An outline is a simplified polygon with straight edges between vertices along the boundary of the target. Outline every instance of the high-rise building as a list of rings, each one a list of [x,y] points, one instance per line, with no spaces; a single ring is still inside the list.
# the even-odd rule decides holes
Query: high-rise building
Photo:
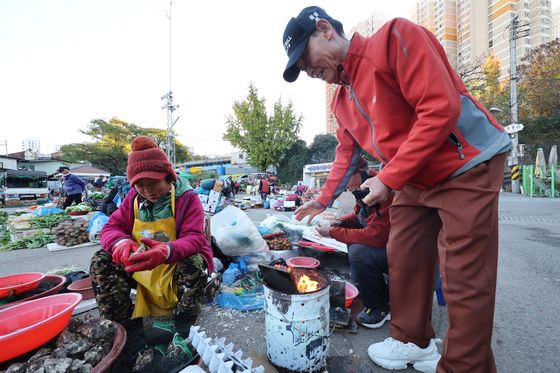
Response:
[[[384,23],[388,21],[388,18],[377,15],[372,15],[367,19],[359,23],[351,29],[350,36],[356,32],[357,32],[363,36],[372,36]],[[333,84],[326,84],[325,92],[326,106],[326,130],[328,134],[336,134],[337,123],[336,119],[329,108],[337,85]]]
[[[516,47],[517,64],[520,64],[523,57],[530,53],[531,49],[536,48],[540,45],[551,40],[550,28],[551,20],[551,5],[550,0],[515,0],[503,1],[493,0],[489,9],[489,50],[495,54],[500,61],[500,66],[501,76],[509,75],[510,62],[509,28],[513,18],[517,14],[519,26],[519,33],[516,43]]]
[[[551,27],[551,38],[553,39],[560,38],[560,6],[559,6],[552,12]]]
[[[419,0],[413,17],[415,22],[433,31],[445,50],[451,63],[454,67],[471,63],[477,59],[491,53],[495,54],[500,61],[501,77],[509,74],[510,55],[509,44],[509,29],[513,16],[517,15],[521,31],[526,28],[527,32],[520,32],[516,44],[517,64],[521,63],[521,59],[533,49],[552,39],[551,28],[551,0]]]
[[[457,7],[456,0],[419,0],[417,4],[412,20],[416,23],[425,27],[435,35],[444,49],[452,66],[456,67],[457,61]]]
[[[30,138],[25,138],[22,142],[22,151],[26,151],[30,150],[33,152],[40,152],[40,141],[38,138],[34,137],[28,137]]]
[[[467,65],[483,55],[487,54],[488,48],[488,6],[485,1],[475,0],[457,0],[457,66]]]

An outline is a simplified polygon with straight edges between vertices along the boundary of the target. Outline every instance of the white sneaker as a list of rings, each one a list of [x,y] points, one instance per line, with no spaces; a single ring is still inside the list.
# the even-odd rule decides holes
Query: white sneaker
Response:
[[[407,364],[412,364],[415,369],[424,373],[435,373],[438,362],[441,356],[438,351],[435,341],[431,339],[429,345],[423,349],[412,343],[404,343],[392,338],[388,338],[384,341],[370,345],[368,349],[368,355],[376,364],[386,369],[393,370],[407,369]]]

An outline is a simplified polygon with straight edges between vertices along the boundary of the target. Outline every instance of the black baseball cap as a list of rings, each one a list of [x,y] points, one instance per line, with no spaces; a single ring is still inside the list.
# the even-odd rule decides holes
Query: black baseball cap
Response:
[[[325,19],[339,32],[343,32],[343,27],[340,22],[332,18],[321,8],[317,6],[311,6],[303,9],[296,18],[291,18],[286,27],[283,36],[283,45],[289,59],[282,77],[288,82],[293,82],[298,78],[300,71],[296,64],[303,54],[309,38],[316,29],[316,22],[320,19]]]

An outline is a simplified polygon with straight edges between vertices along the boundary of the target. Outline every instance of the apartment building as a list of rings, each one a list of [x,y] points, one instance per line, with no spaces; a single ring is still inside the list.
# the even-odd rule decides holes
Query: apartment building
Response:
[[[414,21],[433,31],[444,48],[453,66],[465,65],[474,62],[476,59],[493,52],[500,60],[501,76],[509,75],[510,56],[509,43],[509,29],[512,19],[517,14],[520,30],[527,30],[518,33],[517,46],[517,64],[533,48],[552,40],[552,23],[551,4],[550,0],[419,0],[413,17]],[[455,16],[455,31],[453,20]]]

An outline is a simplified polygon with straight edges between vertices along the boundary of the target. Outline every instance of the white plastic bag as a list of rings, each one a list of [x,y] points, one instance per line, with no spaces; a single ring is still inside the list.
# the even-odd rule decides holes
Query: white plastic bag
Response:
[[[211,222],[211,233],[214,237],[218,246],[225,255],[232,256],[240,256],[263,252],[269,253],[268,246],[249,217],[244,212],[237,208],[231,205],[212,217]]]

